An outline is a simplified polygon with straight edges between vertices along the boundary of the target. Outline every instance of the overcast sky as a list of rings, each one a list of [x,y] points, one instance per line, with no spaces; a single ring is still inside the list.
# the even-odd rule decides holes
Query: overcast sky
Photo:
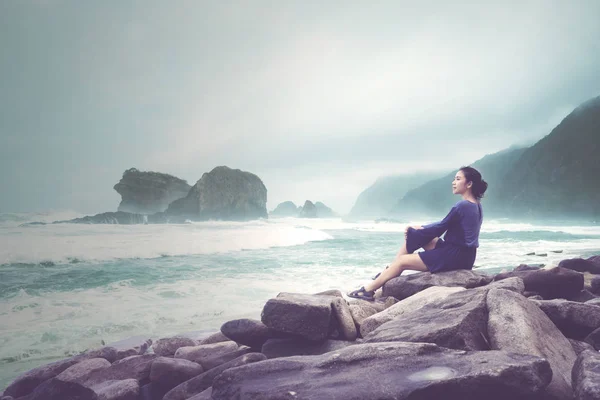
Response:
[[[425,170],[450,171],[516,143],[532,143],[549,133],[572,109],[585,100],[600,95],[600,1],[517,1],[513,2],[383,1],[124,1],[1,0],[0,11],[0,212],[70,210],[91,213],[116,210],[121,198],[112,188],[127,167],[171,173],[193,184],[215,166],[224,165],[258,174],[268,189],[268,210],[287,199],[301,204],[307,199],[324,202],[340,213],[348,213],[359,193],[381,176]]]

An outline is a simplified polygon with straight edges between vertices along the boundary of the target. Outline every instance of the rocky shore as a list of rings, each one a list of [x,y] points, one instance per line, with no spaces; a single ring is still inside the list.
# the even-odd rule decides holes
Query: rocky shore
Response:
[[[36,368],[20,376],[5,389],[0,400],[102,400],[357,399],[600,399],[600,255],[586,259],[568,259],[551,269],[522,265],[509,272],[492,276],[464,270],[434,274],[421,273],[399,277],[389,281],[373,302],[345,299],[338,290],[313,294],[281,293],[266,302],[259,319],[242,319],[225,322],[219,332],[200,340],[182,336],[163,338],[154,341],[141,337],[95,349],[73,357]]]

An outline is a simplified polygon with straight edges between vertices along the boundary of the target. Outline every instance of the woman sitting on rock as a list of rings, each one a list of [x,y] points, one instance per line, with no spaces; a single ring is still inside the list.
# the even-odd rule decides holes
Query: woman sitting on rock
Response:
[[[488,185],[482,178],[481,174],[474,168],[468,166],[460,168],[456,175],[452,184],[453,194],[460,194],[463,199],[454,205],[448,214],[442,221],[423,226],[410,226],[405,229],[405,242],[393,262],[370,282],[359,289],[348,293],[349,297],[369,300],[373,300],[375,291],[385,284],[389,280],[400,275],[405,270],[413,270],[433,273],[461,269],[472,269],[476,256],[479,235],[483,217],[480,201],[484,194]],[[412,253],[422,247],[424,252]],[[439,238],[446,231],[444,239]]]

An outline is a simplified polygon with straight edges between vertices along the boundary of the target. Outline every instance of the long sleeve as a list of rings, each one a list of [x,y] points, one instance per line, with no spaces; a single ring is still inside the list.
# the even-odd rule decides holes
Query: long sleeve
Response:
[[[457,206],[454,206],[450,211],[446,217],[441,221],[426,225],[424,225],[420,231],[424,236],[438,237],[448,230],[448,228],[460,218]]]

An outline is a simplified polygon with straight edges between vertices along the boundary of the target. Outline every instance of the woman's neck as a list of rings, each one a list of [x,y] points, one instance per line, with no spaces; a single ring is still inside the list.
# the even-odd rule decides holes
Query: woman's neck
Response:
[[[468,193],[462,195],[463,199],[469,201],[473,203],[477,203],[477,199],[471,194],[470,193],[466,194]]]

